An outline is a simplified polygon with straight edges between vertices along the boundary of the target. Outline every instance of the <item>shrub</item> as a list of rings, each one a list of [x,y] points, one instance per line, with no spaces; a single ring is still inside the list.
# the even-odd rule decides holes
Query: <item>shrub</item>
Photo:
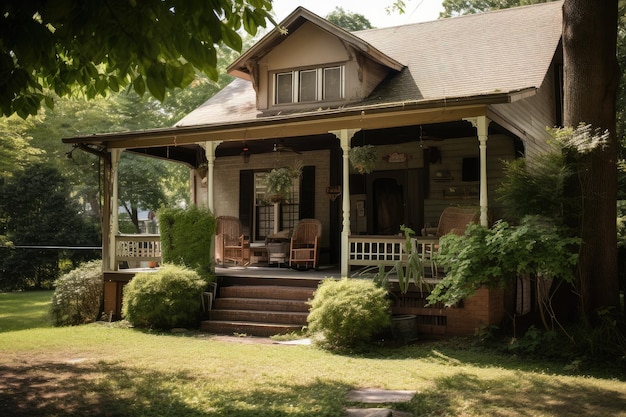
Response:
[[[208,282],[214,280],[211,264],[211,256],[216,225],[215,217],[207,210],[192,206],[186,209],[174,208],[167,208],[159,210],[158,214],[160,225],[163,262],[184,266],[193,269],[204,279]]]
[[[140,327],[152,327],[162,329],[191,325],[196,326],[200,310],[201,294],[206,284],[195,271],[176,265],[163,265],[158,271],[139,273],[124,287],[122,314],[132,325]]]
[[[97,321],[100,310],[103,287],[102,261],[96,260],[84,264],[60,277],[54,282],[55,288],[52,298],[50,311],[55,326],[76,325]]]
[[[369,342],[374,335],[390,325],[390,302],[387,297],[387,290],[380,287],[370,280],[342,278],[341,280],[326,279],[319,285],[310,304],[311,308],[308,318],[309,329],[312,334],[324,336],[318,341],[322,346],[332,349],[357,348]]]

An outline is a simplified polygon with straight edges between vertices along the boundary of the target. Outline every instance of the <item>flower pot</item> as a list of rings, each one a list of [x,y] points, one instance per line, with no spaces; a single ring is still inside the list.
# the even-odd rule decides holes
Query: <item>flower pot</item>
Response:
[[[406,342],[410,342],[414,341],[418,339],[417,320],[417,315],[406,314],[404,315],[392,315],[392,335],[394,339],[400,340]]]

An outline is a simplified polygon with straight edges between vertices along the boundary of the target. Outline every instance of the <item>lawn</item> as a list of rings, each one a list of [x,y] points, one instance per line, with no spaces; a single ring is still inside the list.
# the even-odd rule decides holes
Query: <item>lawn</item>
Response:
[[[414,390],[418,393],[411,402],[393,406],[420,416],[626,416],[626,381],[620,373],[591,376],[565,370],[563,365],[528,361],[507,355],[473,349],[460,342],[423,342],[408,347],[377,349],[366,355],[336,355],[311,346],[277,344],[267,339],[220,337],[192,332],[176,335],[142,331],[104,323],[55,329],[42,321],[50,293],[34,295],[20,293],[0,295],[0,414],[31,416],[291,416],[342,416],[349,389],[371,387]],[[23,306],[30,319],[18,321],[15,310],[20,301],[27,304],[32,300],[38,307]]]

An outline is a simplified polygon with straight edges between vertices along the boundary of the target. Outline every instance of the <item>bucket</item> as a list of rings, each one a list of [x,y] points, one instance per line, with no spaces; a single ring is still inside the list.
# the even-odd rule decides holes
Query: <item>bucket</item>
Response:
[[[414,341],[418,339],[417,320],[417,315],[406,314],[404,315],[396,315],[392,316],[392,334],[395,339],[401,340],[406,342],[410,342]]]

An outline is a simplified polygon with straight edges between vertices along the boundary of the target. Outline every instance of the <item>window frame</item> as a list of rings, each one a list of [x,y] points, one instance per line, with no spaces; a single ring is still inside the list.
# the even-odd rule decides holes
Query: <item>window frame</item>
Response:
[[[273,84],[272,88],[273,94],[272,100],[273,106],[280,106],[298,104],[303,104],[321,102],[333,102],[340,101],[345,99],[345,64],[335,64],[323,66],[302,68],[284,71],[277,71],[273,73],[272,78]],[[302,75],[315,71],[316,76],[314,77],[315,83],[314,89],[316,97],[312,100],[302,100]],[[338,96],[335,96],[331,99],[327,99],[327,88],[326,78],[327,71],[339,69],[339,77]],[[279,84],[279,79],[288,75],[291,77],[291,101],[281,100],[279,103],[279,97],[283,97],[283,93],[279,94],[279,87],[285,87]]]

